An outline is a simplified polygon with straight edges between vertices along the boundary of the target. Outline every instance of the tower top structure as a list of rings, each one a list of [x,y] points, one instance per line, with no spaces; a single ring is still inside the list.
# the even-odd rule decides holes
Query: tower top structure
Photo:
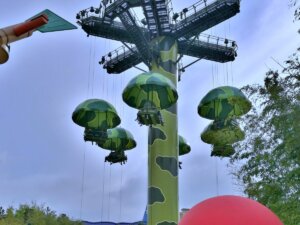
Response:
[[[201,0],[189,7],[183,9],[179,12],[173,12],[172,0],[101,0],[99,8],[91,7],[80,11],[77,15],[78,22],[86,34],[113,40],[121,41],[124,45],[104,55],[99,62],[108,73],[119,74],[133,67],[142,62],[150,67],[151,62],[157,53],[153,41],[155,38],[163,36],[170,36],[174,38],[178,41],[178,49],[181,57],[184,55],[195,57],[199,59],[205,59],[218,62],[224,62],[233,61],[236,56],[236,42],[224,38],[203,34],[204,31],[234,16],[239,12],[240,4],[240,0]],[[132,9],[138,7],[142,8],[144,16],[140,21]]]

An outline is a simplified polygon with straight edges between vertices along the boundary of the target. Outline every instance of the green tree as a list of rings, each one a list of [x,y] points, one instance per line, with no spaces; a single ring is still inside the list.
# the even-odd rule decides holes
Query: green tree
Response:
[[[81,225],[82,223],[78,221],[74,221],[68,218],[65,214],[61,214],[60,216],[57,216],[54,211],[52,211],[49,207],[39,206],[35,204],[29,205],[24,205],[19,205],[21,206],[17,209],[15,211],[12,207],[7,209],[5,214],[4,215],[0,217],[0,225]]]
[[[1,205],[0,208],[0,218],[3,218],[5,215],[5,211],[3,207]]]
[[[14,211],[13,207],[9,207],[6,211],[6,212],[4,216],[0,218],[0,225],[23,225],[22,221],[16,218],[15,219]]]
[[[237,169],[234,173],[238,179],[243,184],[245,193],[250,197],[262,203],[270,208],[281,218],[285,225],[300,225],[300,73],[299,50],[286,61],[282,72],[272,71],[267,72],[263,85],[249,85],[243,88],[244,91],[253,103],[253,107],[252,111],[240,120],[246,132],[246,137],[245,141],[236,144],[237,153],[232,157],[231,162]]]

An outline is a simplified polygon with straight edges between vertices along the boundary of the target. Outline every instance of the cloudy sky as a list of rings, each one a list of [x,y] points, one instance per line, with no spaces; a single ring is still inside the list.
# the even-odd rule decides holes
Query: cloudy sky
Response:
[[[0,205],[4,207],[12,206],[16,207],[20,204],[34,202],[47,205],[59,213],[65,213],[76,219],[95,221],[136,221],[142,218],[147,202],[147,128],[138,126],[134,120],[137,112],[121,102],[121,94],[124,87],[131,78],[139,74],[138,70],[132,69],[120,75],[108,75],[97,63],[101,56],[118,47],[120,43],[87,36],[80,28],[74,31],[44,34],[36,32],[31,38],[12,44],[9,63],[0,66],[0,122],[1,126],[0,145]],[[190,142],[192,149],[191,155],[182,156],[183,168],[180,172],[179,184],[180,192],[180,208],[189,207],[209,197],[226,194],[242,195],[241,189],[230,175],[230,171],[226,165],[229,160],[210,158],[210,146],[201,142],[199,135],[209,122],[197,115],[197,106],[202,97],[213,87],[229,84],[238,87],[248,84],[261,83],[268,68],[280,68],[271,57],[282,63],[299,45],[298,24],[293,23],[293,9],[288,8],[288,1],[270,0],[242,0],[241,5],[241,12],[233,18],[206,32],[206,33],[229,38],[237,41],[239,47],[236,61],[227,65],[201,61],[186,70],[179,85],[179,132]],[[128,153],[128,162],[125,166],[104,164],[104,157],[109,153],[83,141],[83,129],[72,122],[71,115],[75,107],[88,98],[99,98],[108,100],[116,107],[122,119],[122,126],[133,133],[138,144],[137,148]],[[0,6],[0,27],[18,23],[47,8],[76,24],[75,14],[79,11],[87,7],[100,5],[98,0],[64,0],[26,1],[16,0],[3,1]],[[192,4],[192,1],[173,1],[174,8],[179,10]],[[193,59],[185,58],[184,63],[189,63]]]

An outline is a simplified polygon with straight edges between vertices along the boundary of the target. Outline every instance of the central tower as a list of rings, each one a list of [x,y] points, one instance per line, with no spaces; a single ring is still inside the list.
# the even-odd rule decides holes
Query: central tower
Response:
[[[211,60],[222,63],[235,60],[236,54],[236,43],[230,40],[203,34],[202,32],[234,16],[239,12],[240,0],[201,0],[179,12],[173,12],[172,0],[102,0],[99,7],[92,7],[80,11],[77,15],[78,22],[87,34],[104,38],[121,41],[123,46],[101,57],[100,62],[110,75],[121,73],[133,67],[137,67],[140,62],[148,66],[150,72],[159,73],[172,82],[176,88],[178,79],[177,73],[185,68],[178,68],[178,62],[185,55],[197,58],[195,62],[201,59]],[[149,127],[148,144],[148,225],[176,225],[178,221],[178,131],[177,103],[170,107],[159,111],[164,123],[154,125]],[[135,16],[133,8],[142,7],[145,18],[140,20]]]
[[[168,108],[161,111],[162,116],[164,120],[164,125],[157,125],[149,128],[148,146],[148,224],[177,224],[178,220],[178,138],[177,103]],[[177,40],[169,36],[161,36],[152,41],[159,53],[156,58],[153,59],[151,65],[151,71],[159,73],[163,75],[173,82],[174,85],[177,86],[177,63],[178,47]]]

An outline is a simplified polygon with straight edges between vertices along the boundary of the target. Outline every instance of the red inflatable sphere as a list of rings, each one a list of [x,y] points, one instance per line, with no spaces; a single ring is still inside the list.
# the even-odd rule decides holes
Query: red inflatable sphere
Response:
[[[275,214],[270,210],[266,207],[259,203],[253,200],[247,198],[236,196],[221,196],[217,197],[211,198],[200,203],[195,206],[188,212],[184,216],[178,225],[284,225]]]

